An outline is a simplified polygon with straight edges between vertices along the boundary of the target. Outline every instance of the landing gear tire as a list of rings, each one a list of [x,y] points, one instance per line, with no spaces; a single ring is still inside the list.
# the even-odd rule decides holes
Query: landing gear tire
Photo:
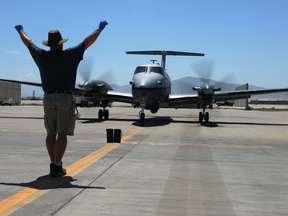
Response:
[[[209,121],[209,114],[210,113],[206,112],[205,117],[205,122],[208,123]]]
[[[140,125],[143,126],[145,125],[145,113],[141,113],[140,116]]]
[[[199,123],[202,123],[203,119],[203,115],[202,112],[199,112]]]
[[[109,118],[109,110],[105,110],[104,112],[104,116],[105,120],[108,120]]]
[[[101,108],[98,112],[98,116],[99,120],[102,120],[103,116],[103,112]]]

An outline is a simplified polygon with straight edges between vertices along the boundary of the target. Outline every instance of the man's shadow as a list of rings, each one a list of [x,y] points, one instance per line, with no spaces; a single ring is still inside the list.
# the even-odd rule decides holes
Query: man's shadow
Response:
[[[18,183],[8,183],[0,182],[0,185],[13,186],[18,186],[28,188],[32,188],[41,190],[65,188],[69,188],[94,189],[107,189],[104,187],[99,187],[83,186],[72,184],[72,182],[76,182],[77,180],[70,176],[54,177],[50,177],[49,175],[46,175],[39,177],[35,180],[30,182]]]

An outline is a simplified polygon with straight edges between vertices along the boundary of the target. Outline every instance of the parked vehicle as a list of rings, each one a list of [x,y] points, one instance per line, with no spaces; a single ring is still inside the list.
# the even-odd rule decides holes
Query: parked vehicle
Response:
[[[234,103],[227,101],[219,101],[215,103],[218,105],[216,106],[231,106],[231,108],[234,104]]]
[[[15,104],[13,101],[13,98],[4,98],[4,102],[3,100],[2,105],[10,105],[11,106]]]

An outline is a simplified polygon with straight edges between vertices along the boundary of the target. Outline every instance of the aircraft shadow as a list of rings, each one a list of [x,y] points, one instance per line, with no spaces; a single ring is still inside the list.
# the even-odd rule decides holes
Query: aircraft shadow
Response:
[[[133,119],[116,119],[110,118],[107,120],[103,120],[105,119],[100,120],[97,118],[80,118],[76,120],[79,121],[83,124],[97,123],[101,123],[107,121],[120,121],[127,122],[129,121],[134,122],[138,120]]]
[[[286,126],[284,127],[288,126],[288,124],[271,123],[265,123],[249,122],[217,122],[217,124],[220,124],[225,125],[223,124],[232,125],[249,125],[264,126]]]
[[[0,117],[1,120],[1,118],[6,119],[44,119],[44,117],[10,117],[4,116],[6,117],[1,116],[3,117]]]
[[[172,121],[173,123],[173,119],[170,117],[164,116],[166,117],[161,116],[163,117],[147,118],[145,120],[145,125],[142,127],[151,127],[162,126],[169,125]],[[137,120],[137,121],[132,124],[136,126],[141,126],[139,120]]]
[[[288,124],[268,123],[247,122],[215,122],[211,121],[207,123],[205,122],[199,123],[198,120],[193,121],[187,120],[186,119],[189,117],[182,117],[182,118],[186,120],[175,120],[173,118],[169,117],[157,117],[153,118],[146,118],[145,121],[146,123],[144,127],[161,126],[167,125],[171,123],[187,123],[200,124],[201,126],[210,127],[218,127],[218,126],[227,124],[228,125],[248,125],[269,126],[288,126]],[[136,126],[140,126],[140,122],[139,119],[116,119],[110,118],[107,120],[100,120],[97,118],[80,118],[76,120],[79,121],[83,124],[100,123],[106,121],[121,121],[125,122],[129,121],[134,123],[131,123]],[[41,117],[6,117],[1,116],[0,119],[35,119],[42,120],[45,118]],[[179,119],[181,117],[176,117]]]
[[[132,122],[132,125],[139,126],[141,126],[140,123],[139,119],[121,119],[117,118],[117,119],[110,118],[107,120],[100,120],[97,118],[80,118],[76,121],[80,121],[83,124],[100,123],[105,121],[109,121],[130,122],[128,121]],[[170,124],[174,120],[170,117],[157,117],[153,118],[146,118],[145,121],[145,125],[142,127],[149,127],[162,126]]]
[[[52,185],[48,187],[41,188],[41,181],[51,179],[51,182],[57,178],[53,178],[48,175],[45,175],[38,178],[34,181],[22,183],[6,183],[0,182],[0,185],[13,186],[18,186],[27,188],[32,188],[42,190],[52,189],[67,188],[77,188],[88,189],[86,188],[95,189],[107,189],[104,187],[99,187],[83,186],[71,184],[71,183],[76,181],[78,180],[71,177],[72,176],[56,177],[60,179]],[[53,185],[57,184],[56,185],[56,186]]]

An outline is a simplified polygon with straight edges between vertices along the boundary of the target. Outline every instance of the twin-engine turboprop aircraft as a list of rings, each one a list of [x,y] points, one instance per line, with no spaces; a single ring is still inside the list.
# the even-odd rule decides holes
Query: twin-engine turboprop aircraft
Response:
[[[230,91],[221,92],[221,88],[217,86],[216,87],[209,83],[204,83],[199,86],[191,86],[191,94],[179,95],[171,95],[171,81],[169,76],[165,70],[166,55],[197,56],[204,56],[204,54],[198,53],[167,51],[130,51],[126,54],[162,55],[162,62],[160,66],[154,59],[152,63],[140,65],[136,67],[132,80],[130,83],[132,87],[132,94],[113,91],[112,87],[106,82],[102,80],[86,80],[83,84],[79,84],[79,88],[75,88],[74,93],[75,96],[82,96],[87,100],[93,102],[94,106],[102,106],[98,113],[99,120],[103,118],[108,119],[109,117],[109,111],[105,108],[113,102],[121,102],[133,104],[135,107],[139,107],[142,109],[139,113],[140,125],[145,125],[145,115],[144,110],[150,110],[152,114],[157,112],[160,108],[185,108],[196,104],[198,108],[202,108],[204,111],[199,113],[199,122],[205,121],[209,123],[209,113],[205,112],[207,107],[212,108],[212,102],[249,98],[254,95],[284,92],[288,92],[288,88],[263,90],[252,90]],[[0,79],[0,81],[12,82],[41,87],[41,84],[37,83]],[[197,92],[193,94],[192,89]]]

